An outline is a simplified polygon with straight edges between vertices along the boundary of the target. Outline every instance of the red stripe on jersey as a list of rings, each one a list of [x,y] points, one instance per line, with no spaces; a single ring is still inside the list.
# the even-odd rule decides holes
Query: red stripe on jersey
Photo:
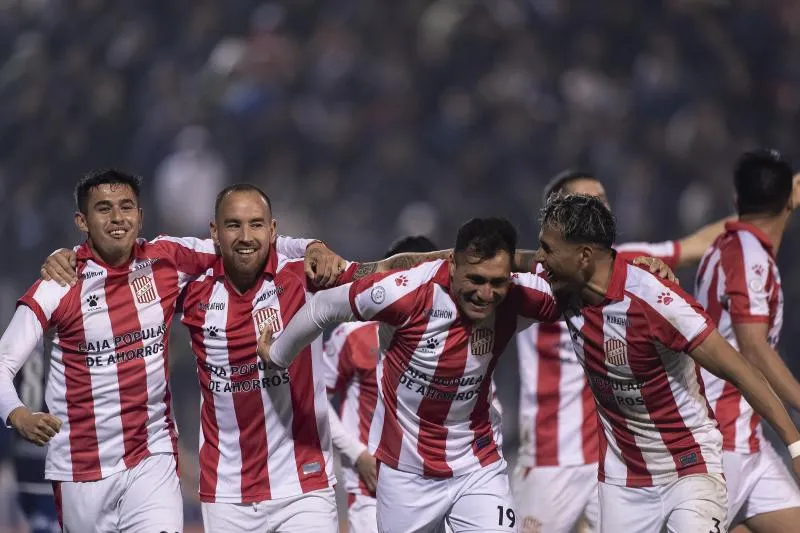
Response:
[[[645,460],[632,435],[625,433],[621,428],[627,428],[626,418],[615,403],[607,402],[603,404],[605,414],[610,420],[614,438],[621,451],[622,461],[628,469],[626,486],[652,486],[652,477],[648,471]],[[608,373],[605,363],[603,328],[603,317],[601,308],[588,307],[583,310],[585,323],[581,332],[585,340],[583,347],[587,366],[590,368],[590,375],[595,374],[608,381]],[[604,463],[600,462],[599,467],[600,475],[604,476]]]
[[[165,404],[165,415],[167,426],[176,456],[178,452],[178,437],[171,411],[171,392],[169,378],[169,340],[171,327],[176,305],[169,303],[177,300],[171,296],[178,291],[178,275],[175,270],[167,268],[153,268],[156,289],[161,305],[165,323],[167,328],[163,336],[163,349],[165,388],[164,400]]]
[[[69,425],[70,454],[74,481],[90,481],[98,479],[102,476],[96,427],[93,392],[90,372],[86,365],[85,354],[65,347],[76,347],[86,343],[81,302],[81,281],[75,288],[74,296],[63,299],[55,311],[61,315],[72,317],[72,321],[58,320],[58,333],[63,352],[63,358],[65,377],[67,412]]]
[[[325,459],[323,455],[319,432],[316,421],[313,357],[310,346],[306,346],[288,369],[290,377],[290,392],[293,412],[292,423],[292,431],[297,473],[303,493],[328,487]],[[306,302],[305,279],[302,262],[288,264],[286,270],[293,269],[294,275],[303,280],[302,282],[288,282],[284,284],[285,290],[278,297],[283,320],[286,325],[294,315]],[[320,368],[316,370],[321,373],[324,369]]]
[[[120,400],[120,414],[122,425],[125,454],[124,461],[127,467],[131,468],[148,455],[148,444],[147,413],[148,399],[146,366],[144,358],[136,356],[136,352],[144,349],[141,339],[127,344],[116,343],[116,356],[124,355],[122,360],[116,363]],[[125,335],[142,330],[131,287],[125,281],[126,273],[114,273],[110,271],[105,283],[105,294],[112,331],[116,339],[124,340]],[[130,351],[134,352],[131,358],[127,357]]]
[[[23,304],[30,308],[34,313],[39,321],[41,326],[44,331],[47,331],[50,322],[38,302],[35,300],[34,295],[43,281],[40,279],[35,282],[23,296],[18,301],[16,305]]]
[[[730,298],[730,311],[732,322],[736,323],[735,316],[751,316],[750,307],[749,289],[747,285],[747,274],[745,264],[745,254],[740,237],[734,234],[728,241],[726,246],[720,250],[723,268],[726,274],[725,284],[727,292],[745,296],[745,298]]]
[[[57,481],[52,482],[53,491],[58,522],[61,529],[63,530],[63,516],[62,503],[61,482]]]
[[[584,384],[581,393],[582,400],[583,420],[581,427],[582,449],[584,460],[587,464],[598,462],[600,450],[597,442],[598,434],[604,433],[599,429],[599,424],[594,397],[587,381],[584,380]]]
[[[626,329],[626,342],[628,346],[647,346],[647,352],[628,359],[630,367],[635,380],[643,384],[640,391],[651,420],[672,457],[679,476],[707,473],[706,462],[699,445],[683,419],[671,388],[666,370],[656,348],[644,335],[648,335],[651,325],[645,313],[632,312],[627,315],[631,323]],[[634,299],[635,304],[648,305]]]
[[[387,349],[383,358],[383,371],[381,381],[381,387],[383,391],[384,416],[380,439],[375,455],[377,459],[395,470],[398,466],[399,455],[403,440],[403,433],[397,418],[397,390],[400,385],[400,379],[404,372],[408,369],[409,363],[427,328],[428,322],[421,319],[414,327],[404,328],[402,338],[395,336]],[[419,307],[425,309],[431,308],[433,303],[433,289],[431,285],[426,292],[414,291],[397,301],[410,300],[406,305],[413,305],[413,298],[418,295],[425,297],[425,303]]]
[[[447,463],[446,448],[448,430],[444,425],[453,401],[429,399],[426,393],[419,403],[417,411],[419,422],[418,452],[423,461],[424,475],[428,477],[452,477],[452,471]],[[469,331],[456,321],[449,331],[430,384],[427,388],[439,391],[444,395],[456,394],[466,366]],[[449,382],[454,378],[458,378],[454,384]]]
[[[203,401],[200,423],[204,439],[199,455],[200,470],[199,491],[202,501],[212,503],[216,501],[215,497],[217,490],[218,477],[217,472],[220,458],[219,445],[219,429],[216,416],[214,393],[211,389],[211,373],[207,364],[207,354],[205,349],[204,328],[206,311],[204,307],[199,306],[200,302],[208,302],[211,296],[214,285],[206,282],[199,290],[186,291],[187,296],[184,302],[184,309],[198,309],[190,313],[184,313],[184,320],[190,333],[192,350],[198,359],[197,372]]]
[[[224,285],[229,295],[226,323],[226,330],[229,334],[228,348],[228,358],[231,368],[235,367],[253,369],[246,372],[231,372],[232,401],[239,431],[239,443],[242,462],[240,479],[242,503],[250,503],[270,498],[269,474],[267,460],[268,446],[267,442],[263,400],[260,387],[235,387],[239,384],[259,379],[258,358],[256,351],[258,333],[251,317],[253,309],[247,294],[239,297],[226,281]],[[230,336],[235,327],[253,331],[251,335],[241,337],[242,342],[230,342]]]
[[[557,323],[541,323],[538,327],[538,335],[536,341],[536,350],[538,354],[538,372],[536,391],[538,408],[535,420],[535,458],[537,466],[558,466],[558,436],[559,422],[558,417],[560,402],[561,361],[559,356],[561,332],[561,325]]]
[[[489,415],[490,401],[490,390],[493,373],[499,358],[505,350],[509,340],[515,334],[517,323],[517,309],[512,306],[499,306],[495,320],[495,342],[492,352],[492,359],[487,367],[485,376],[480,388],[470,419],[470,428],[474,434],[472,445],[473,452],[482,466],[487,466],[501,459],[494,436]]]

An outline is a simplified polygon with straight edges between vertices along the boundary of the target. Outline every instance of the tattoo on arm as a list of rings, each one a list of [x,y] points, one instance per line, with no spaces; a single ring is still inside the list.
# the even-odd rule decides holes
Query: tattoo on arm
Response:
[[[407,254],[399,254],[386,259],[384,263],[387,270],[406,269],[416,266],[427,260],[426,256],[423,254],[415,254],[411,255]]]
[[[531,250],[516,250],[515,259],[514,272],[534,272],[537,262],[535,259],[535,251]]]
[[[367,263],[361,263],[354,273],[352,278],[355,280],[360,279],[376,272],[378,267],[378,262],[369,262]]]

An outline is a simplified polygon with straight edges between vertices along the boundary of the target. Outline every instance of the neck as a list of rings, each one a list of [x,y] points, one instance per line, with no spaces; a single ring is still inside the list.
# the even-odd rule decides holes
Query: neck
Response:
[[[589,278],[580,291],[580,298],[583,303],[589,305],[595,305],[599,304],[606,299],[612,276],[615,257],[611,250],[606,251],[597,251],[595,257],[594,268]]]
[[[789,219],[788,213],[778,215],[768,216],[756,214],[746,215],[739,216],[740,221],[748,223],[756,227],[768,236],[772,244],[774,254],[777,254],[784,233]]]
[[[255,285],[260,275],[264,270],[265,264],[261,264],[258,268],[251,271],[243,271],[237,268],[223,259],[224,270],[226,279],[236,291],[240,295],[244,294]]]
[[[117,253],[113,253],[103,252],[96,248],[93,242],[89,238],[88,243],[89,247],[94,255],[98,257],[109,266],[114,267],[119,267],[124,265],[129,262],[133,253],[133,249],[126,251],[121,251]]]

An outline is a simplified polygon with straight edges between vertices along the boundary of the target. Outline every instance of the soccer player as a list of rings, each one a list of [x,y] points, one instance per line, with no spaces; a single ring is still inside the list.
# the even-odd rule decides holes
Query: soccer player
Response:
[[[259,342],[259,354],[269,363],[285,369],[292,362],[294,354],[330,322],[355,319],[381,322],[391,334],[377,368],[379,396],[369,436],[369,448],[380,463],[377,487],[377,521],[381,532],[440,531],[446,521],[454,531],[514,531],[518,527],[510,495],[506,465],[493,433],[490,412],[490,379],[498,358],[516,330],[518,320],[556,320],[560,314],[549,287],[542,277],[527,272],[511,277],[512,258],[516,248],[516,231],[506,219],[489,218],[471,220],[460,227],[451,259],[433,261],[405,270],[372,275],[351,284],[317,293],[271,346],[271,335],[265,330]]]
[[[216,257],[211,240],[163,238],[148,242],[137,238],[141,227],[138,178],[115,169],[90,173],[77,184],[75,224],[88,238],[76,251],[77,280],[65,287],[54,281],[38,281],[24,294],[0,342],[0,417],[32,443],[48,446],[45,477],[53,482],[54,493],[65,533],[125,531],[129,532],[178,531],[182,530],[182,504],[175,462],[177,434],[170,412],[170,393],[168,383],[167,339],[178,295],[192,275],[199,274],[215,263]],[[15,376],[46,332],[54,333],[46,400],[50,413],[34,412],[23,404],[12,385]]]
[[[512,489],[522,527],[541,533],[570,533],[583,516],[592,532],[597,529],[598,511],[597,493],[598,427],[596,411],[589,386],[571,343],[566,323],[560,320],[556,323],[535,323],[518,333],[516,338],[520,380],[520,403],[519,416],[520,444],[517,465],[511,477]],[[655,243],[634,242],[615,246],[616,250],[626,259],[642,256],[658,257],[673,269],[696,263],[716,236],[723,231],[724,220],[710,225],[680,240]],[[544,189],[544,203],[557,194],[583,194],[597,197],[610,208],[602,182],[590,173],[579,171],[566,171],[556,175]]]
[[[616,235],[614,218],[601,200],[590,196],[571,195],[553,198],[543,210],[539,250],[537,257],[561,303],[575,350],[589,378],[603,430],[600,437],[599,472],[600,529],[602,533],[719,532],[726,530],[727,495],[722,470],[722,438],[704,394],[699,365],[737,385],[756,410],[774,426],[787,446],[800,446],[800,434],[758,370],[725,341],[701,307],[675,283],[661,280],[629,264],[611,248]],[[800,472],[800,457],[793,462],[794,472]]]
[[[218,195],[210,234],[222,255],[207,273],[187,285],[182,320],[189,330],[201,387],[200,494],[205,531],[210,533],[243,532],[336,532],[338,528],[331,457],[331,440],[323,368],[322,338],[317,338],[308,348],[300,350],[293,364],[282,371],[269,370],[256,354],[259,331],[268,324],[279,331],[306,302],[313,290],[305,275],[303,260],[292,260],[274,250],[276,224],[268,196],[255,186],[245,184],[229,186]]]
[[[793,177],[792,167],[774,150],[757,150],[743,154],[736,164],[733,177],[739,221],[727,223],[725,234],[718,238],[705,254],[696,278],[696,295],[726,340],[761,371],[780,398],[795,409],[800,411],[800,385],[776,351],[783,320],[783,296],[780,276],[775,258],[794,209],[800,204],[800,176]],[[800,525],[800,489],[763,433],[759,417],[734,385],[703,370],[707,396],[719,423],[723,439],[723,464],[729,491],[728,523],[743,523],[755,533],[766,533],[792,531]]]

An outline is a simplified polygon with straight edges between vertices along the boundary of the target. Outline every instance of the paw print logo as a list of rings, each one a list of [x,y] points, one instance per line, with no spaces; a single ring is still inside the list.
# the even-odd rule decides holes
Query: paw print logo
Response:
[[[752,270],[756,275],[760,277],[764,275],[765,269],[763,265],[757,264],[752,266]]]
[[[668,305],[673,301],[673,297],[672,297],[670,292],[664,292],[658,295],[657,301],[659,304]]]
[[[403,286],[407,286],[408,282],[408,280],[406,276],[405,275],[401,275],[396,278],[395,277],[395,282],[398,287]]]
[[[438,347],[439,343],[439,340],[435,338],[431,338],[426,341],[426,345],[429,350],[434,350]]]
[[[218,328],[215,326],[211,326],[207,328],[207,329],[209,337],[216,338],[218,335]]]
[[[97,295],[93,294],[88,296],[87,301],[88,304],[90,308],[92,308],[98,306],[98,301],[99,297]]]

